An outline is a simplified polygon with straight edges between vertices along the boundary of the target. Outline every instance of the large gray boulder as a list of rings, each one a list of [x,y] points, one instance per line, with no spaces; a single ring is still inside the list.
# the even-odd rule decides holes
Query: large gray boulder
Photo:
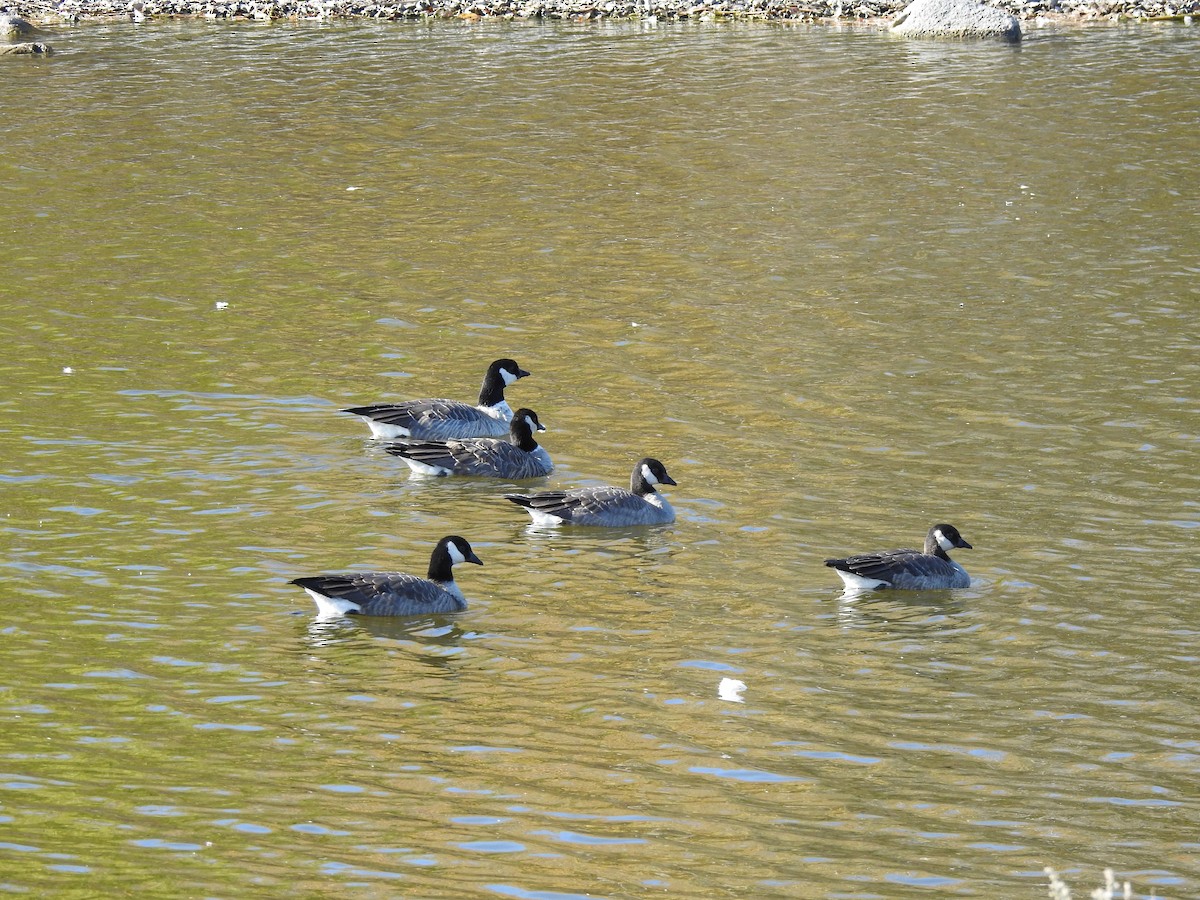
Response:
[[[978,38],[998,38],[1009,41],[1020,41],[1022,34],[1020,23],[1016,17],[1000,9],[970,0],[916,0],[895,17],[891,27],[892,32],[917,37]]]

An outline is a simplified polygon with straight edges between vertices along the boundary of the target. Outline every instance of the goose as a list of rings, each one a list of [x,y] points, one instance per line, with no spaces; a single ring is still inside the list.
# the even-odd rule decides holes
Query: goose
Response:
[[[444,441],[478,437],[501,438],[508,434],[508,425],[514,415],[504,396],[505,388],[530,373],[520,368],[513,359],[495,360],[489,367],[483,381],[477,406],[447,399],[423,399],[350,408],[343,411],[363,418],[371,430],[372,437],[380,439],[412,438],[418,440]]]
[[[923,551],[903,549],[856,555],[841,559],[825,559],[824,564],[835,569],[849,591],[862,591],[881,588],[920,590],[948,589],[970,587],[971,580],[964,568],[949,557],[947,551],[955,548],[972,549],[972,545],[964,540],[954,526],[942,523],[933,526],[926,536]]]
[[[415,473],[440,476],[455,475],[493,477],[516,481],[542,477],[552,472],[553,464],[546,450],[538,445],[533,432],[545,430],[534,411],[522,407],[515,414],[509,426],[510,440],[481,439],[455,440],[444,442],[395,442],[384,447],[387,453],[401,458]]]
[[[316,603],[320,618],[350,615],[383,616],[401,616],[455,612],[465,610],[468,602],[453,579],[452,566],[461,563],[483,564],[464,537],[453,535],[442,538],[432,552],[426,579],[411,574],[394,572],[310,576],[295,579],[290,582],[303,588]]]
[[[665,497],[656,491],[656,484],[676,485],[661,462],[647,456],[637,462],[632,471],[629,490],[612,486],[588,487],[569,490],[540,492],[531,495],[505,494],[506,499],[526,509],[535,525],[544,526],[573,525],[617,527],[666,524],[674,521],[675,512]]]

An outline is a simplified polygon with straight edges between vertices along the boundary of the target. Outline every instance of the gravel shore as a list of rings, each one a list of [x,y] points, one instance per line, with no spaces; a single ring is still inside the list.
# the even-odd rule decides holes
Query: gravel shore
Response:
[[[176,18],[189,17],[223,20],[244,20],[370,18],[386,20],[456,19],[470,21],[488,19],[615,20],[656,18],[658,22],[731,21],[790,21],[829,24],[886,24],[910,0],[55,0],[12,3],[8,10],[39,26],[92,20]],[[1028,22],[1071,23],[1114,21],[1175,21],[1200,23],[1200,0],[999,0],[993,4]]]

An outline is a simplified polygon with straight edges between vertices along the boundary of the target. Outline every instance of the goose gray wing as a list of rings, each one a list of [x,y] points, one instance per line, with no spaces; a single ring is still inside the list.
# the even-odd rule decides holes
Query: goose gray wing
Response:
[[[395,616],[457,612],[466,608],[465,601],[435,582],[407,573],[361,573],[346,575],[324,575],[295,579],[293,583],[327,597],[356,604],[360,607],[358,614],[374,616]]]
[[[889,551],[857,555],[837,560],[826,560],[825,565],[868,579],[876,579],[899,589],[938,589],[969,586],[970,580],[963,568],[952,561],[914,549],[901,549]]]
[[[388,453],[429,466],[444,469],[454,474],[467,475],[487,474],[486,470],[493,460],[503,458],[504,448],[517,449],[511,443],[494,439],[471,439],[439,442],[399,441],[389,444],[385,449]]]
[[[508,499],[534,512],[558,518],[565,522],[578,525],[625,526],[664,524],[674,520],[673,512],[666,508],[660,507],[625,489],[608,486],[562,491],[549,491],[527,496],[507,495]]]
[[[525,451],[509,441],[481,439],[447,442],[396,442],[386,448],[389,453],[414,460],[424,465],[443,468],[457,475],[506,478],[512,481],[543,477],[551,471],[548,455],[539,447],[532,452]]]
[[[418,440],[444,441],[480,437],[503,437],[509,433],[509,421],[502,416],[494,417],[467,403],[443,399],[427,399],[351,408],[344,411],[371,421],[407,431],[409,436]]]
[[[505,494],[506,499],[528,510],[533,514],[549,516],[568,522],[576,521],[575,516],[580,510],[582,499],[577,491],[548,491],[530,495]]]
[[[508,441],[496,441],[481,452],[472,454],[466,463],[471,469],[470,474],[514,480],[523,480],[543,477],[549,474],[553,467],[546,451],[539,446],[532,451],[527,451]]]

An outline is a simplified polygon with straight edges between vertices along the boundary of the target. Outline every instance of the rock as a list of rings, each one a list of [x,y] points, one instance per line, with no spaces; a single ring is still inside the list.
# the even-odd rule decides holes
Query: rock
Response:
[[[1016,42],[1022,37],[1020,22],[1015,16],[994,7],[968,0],[915,0],[896,17],[891,26],[892,32],[917,37],[978,38],[991,37]]]
[[[9,13],[0,13],[0,35],[7,36],[15,36],[31,34],[35,30],[31,23],[20,17]]]
[[[43,55],[47,56],[52,55],[54,51],[49,44],[38,42],[25,42],[8,45],[0,45],[0,55]]]

